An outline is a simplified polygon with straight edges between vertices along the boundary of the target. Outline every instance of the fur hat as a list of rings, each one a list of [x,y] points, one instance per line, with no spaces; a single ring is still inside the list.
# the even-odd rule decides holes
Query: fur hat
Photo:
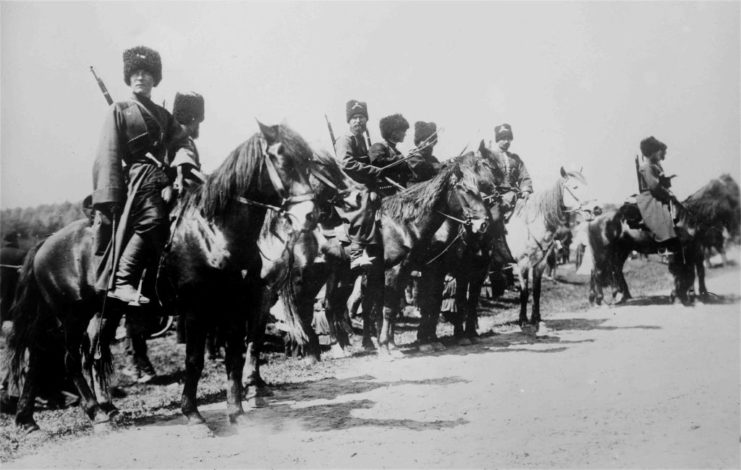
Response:
[[[368,119],[369,118],[367,106],[367,103],[356,100],[349,100],[346,104],[346,119],[348,123],[352,116],[356,114],[360,114],[364,116]]]
[[[415,122],[414,145],[418,145],[425,140],[435,133],[437,129],[436,123],[432,122],[417,121]],[[430,143],[433,145],[437,144],[437,134]]]
[[[130,86],[130,78],[132,74],[138,70],[144,70],[152,74],[154,79],[154,86],[158,85],[162,78],[162,67],[160,55],[157,51],[144,46],[138,46],[127,50],[123,52],[124,74],[124,80],[126,85]]]
[[[183,125],[187,125],[193,122],[201,122],[205,119],[204,110],[204,99],[200,94],[193,92],[189,92],[185,93],[176,93],[173,106],[173,115],[178,122]]]
[[[506,123],[504,123],[494,127],[495,137],[495,141],[499,141],[507,138],[513,141],[513,134],[511,126]]]
[[[660,150],[666,150],[667,146],[653,136],[651,136],[646,138],[641,141],[640,146],[641,152],[643,156],[647,157],[651,155]]]
[[[379,125],[381,135],[384,139],[388,140],[392,135],[396,131],[409,129],[409,122],[400,114],[395,114],[381,118]]]

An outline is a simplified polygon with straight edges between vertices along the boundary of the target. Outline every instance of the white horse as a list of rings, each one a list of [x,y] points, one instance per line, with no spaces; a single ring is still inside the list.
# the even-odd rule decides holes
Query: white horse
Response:
[[[534,334],[540,329],[540,304],[541,282],[548,256],[555,247],[555,236],[557,229],[565,223],[565,215],[570,212],[589,212],[588,206],[591,202],[586,200],[587,183],[580,171],[576,172],[567,171],[561,168],[561,176],[551,188],[544,191],[533,193],[528,199],[519,199],[509,221],[506,226],[507,232],[506,239],[515,261],[513,267],[514,273],[518,276],[521,288],[519,324],[524,333]],[[529,321],[526,314],[529,295],[529,285],[532,281],[533,298],[532,313]]]

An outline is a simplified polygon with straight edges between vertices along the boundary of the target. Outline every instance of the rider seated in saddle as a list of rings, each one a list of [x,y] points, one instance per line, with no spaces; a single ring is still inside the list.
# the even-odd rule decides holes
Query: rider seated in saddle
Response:
[[[122,247],[112,290],[108,292],[108,296],[133,305],[148,303],[149,299],[141,295],[137,288],[147,261],[158,259],[168,236],[168,214],[162,192],[171,183],[174,171],[168,167],[167,150],[176,151],[189,145],[186,131],[167,110],[151,101],[151,90],[162,80],[162,67],[159,53],[147,47],[139,46],[123,52],[124,80],[131,89],[132,95],[128,100],[114,103],[109,109],[103,128],[93,169],[93,206],[96,211],[96,254],[103,254],[108,244],[105,234],[111,221],[121,216],[121,223],[126,226]],[[99,281],[98,287],[104,289],[108,284]]]
[[[371,266],[378,257],[383,258],[379,230],[379,211],[382,198],[398,191],[398,185],[404,186],[413,174],[407,161],[387,170],[382,168],[401,159],[401,154],[396,148],[396,144],[402,142],[409,127],[408,122],[400,115],[394,115],[383,118],[380,122],[381,132],[384,142],[375,144],[368,148],[365,138],[368,116],[367,103],[351,99],[346,106],[346,113],[350,133],[337,139],[335,146],[335,152],[348,176],[365,187],[358,193],[350,193],[356,199],[348,202],[352,209],[343,210],[343,217],[349,222],[347,232],[350,242],[351,269],[361,268]]]
[[[205,119],[204,98],[200,94],[193,92],[176,93],[173,105],[173,115],[177,122],[185,129],[187,136],[187,144],[169,153],[173,156],[170,166],[176,169],[177,174],[173,187],[180,192],[186,187],[204,180],[204,175],[200,172],[201,168],[200,157],[194,140],[199,138],[200,124]]]
[[[527,169],[523,161],[518,154],[508,152],[513,140],[513,134],[511,126],[507,122],[494,127],[495,137],[495,146],[492,146],[488,156],[496,161],[496,165],[503,171],[504,177],[503,182],[499,189],[502,196],[502,211],[507,221],[514,209],[518,198],[527,199],[533,191],[532,181]]]
[[[665,158],[667,146],[655,137],[651,136],[641,141],[640,146],[642,155],[647,159],[639,168],[639,179],[640,193],[636,199],[637,205],[643,219],[643,223],[651,233],[655,241],[665,245],[671,249],[677,240],[677,234],[675,230],[671,207],[672,203],[676,200],[670,189],[671,185],[671,177],[665,176],[661,161]]]
[[[437,133],[437,126],[435,122],[416,121],[415,126],[414,141],[415,149],[411,158],[409,158],[408,163],[413,173],[410,183],[416,183],[428,180],[432,178],[439,172],[441,165],[438,159],[433,155],[434,147],[438,142]]]

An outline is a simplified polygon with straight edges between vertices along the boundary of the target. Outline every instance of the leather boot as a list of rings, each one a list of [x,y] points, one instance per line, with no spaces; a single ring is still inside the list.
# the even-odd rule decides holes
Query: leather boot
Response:
[[[150,303],[150,301],[147,297],[140,295],[137,288],[143,271],[147,253],[145,240],[138,234],[134,233],[128,242],[119,260],[116,274],[115,289],[108,293],[108,297],[114,298],[133,306]]]
[[[493,240],[492,261],[499,266],[506,266],[515,262],[515,261],[510,251],[505,238],[504,233],[499,232],[494,238]]]

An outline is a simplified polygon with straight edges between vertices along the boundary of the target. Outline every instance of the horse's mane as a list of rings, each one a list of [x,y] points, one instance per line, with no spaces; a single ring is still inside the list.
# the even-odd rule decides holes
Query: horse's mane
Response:
[[[732,233],[738,233],[741,220],[741,207],[739,203],[739,186],[730,175],[725,174],[718,178],[710,181],[686,199],[683,203],[688,210],[691,221],[698,225],[708,227],[720,224],[727,228]]]
[[[478,183],[477,187],[487,194],[492,194],[497,186],[501,185],[504,180],[504,172],[494,160],[482,157],[473,152],[469,152],[448,161],[453,161],[459,163],[464,175],[469,170],[475,174]]]
[[[440,199],[449,187],[451,179],[454,175],[466,178],[457,162],[446,162],[439,173],[430,180],[416,184],[398,193],[383,199],[382,208],[385,214],[398,221],[417,221],[434,210]]]
[[[572,177],[577,179],[582,182],[585,182],[584,177],[578,172],[567,171],[565,177],[559,178],[551,188],[547,190],[539,192],[534,192],[528,201],[527,206],[531,212],[531,216],[536,214],[543,217],[548,230],[555,230],[561,225],[565,224],[565,211],[563,207],[563,188],[562,181]]]
[[[246,195],[249,189],[259,181],[264,165],[265,154],[263,150],[265,139],[261,133],[257,132],[244,142],[235,148],[215,171],[208,175],[204,183],[193,187],[186,192],[183,203],[188,206],[200,209],[205,217],[211,218],[224,214],[237,197]],[[306,167],[306,162],[310,159],[313,152],[310,147],[302,137],[286,125],[282,124],[273,127],[280,142],[283,146],[284,150],[283,154],[294,164],[289,166],[295,171]]]
[[[328,151],[322,149],[315,152],[313,157],[313,161],[318,168],[322,171],[322,175],[326,177],[340,189],[346,189],[353,184],[352,180],[345,174],[336,158],[331,155]]]

